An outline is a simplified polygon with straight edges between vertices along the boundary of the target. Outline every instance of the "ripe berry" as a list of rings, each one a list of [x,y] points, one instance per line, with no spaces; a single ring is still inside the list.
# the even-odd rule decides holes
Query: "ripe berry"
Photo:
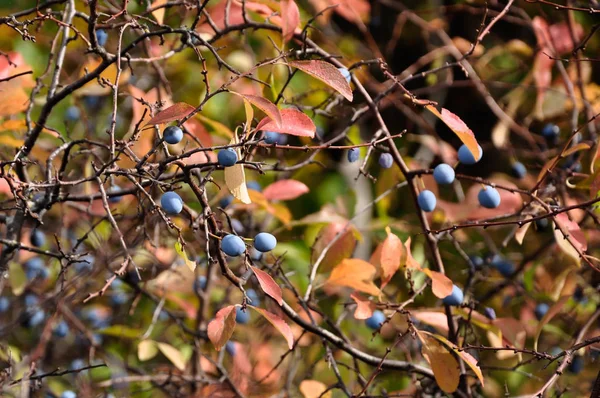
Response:
[[[24,298],[24,302],[26,307],[33,307],[37,305],[39,301],[37,297],[38,296],[36,296],[32,294],[27,294]]]
[[[205,276],[203,275],[201,275],[197,277],[194,282],[194,290],[197,291],[203,290],[206,288],[207,280]]]
[[[98,45],[103,46],[106,44],[108,38],[108,34],[104,30],[100,29],[98,30],[96,30],[96,38]]]
[[[45,235],[43,232],[37,229],[33,229],[31,232],[30,239],[32,245],[38,247],[40,247],[44,246],[46,242]]]
[[[264,133],[264,140],[266,144],[275,144],[279,143],[280,137],[280,133],[267,131],[267,132]]]
[[[426,212],[431,212],[435,209],[436,205],[436,198],[433,192],[428,190],[424,190],[418,195],[417,199],[420,209]]]
[[[68,334],[69,328],[67,323],[63,320],[56,325],[53,331],[54,336],[62,338],[67,336],[66,335]]]
[[[493,268],[497,269],[499,273],[505,277],[511,276],[514,272],[514,267],[513,263],[499,255],[494,255],[491,260],[490,264]]]
[[[89,109],[95,109],[99,107],[101,103],[101,97],[93,95],[83,96],[83,102],[85,106]]]
[[[478,159],[475,159],[473,155],[467,146],[463,144],[459,149],[458,152],[458,158],[461,163],[468,165],[472,165],[476,163],[480,160],[483,155],[483,151],[481,147],[478,145],[479,150],[481,155]]]
[[[232,357],[235,356],[236,350],[236,344],[228,340],[225,346],[226,352],[230,354]]]
[[[478,268],[482,267],[484,264],[484,260],[479,256],[470,256],[469,258],[475,267]]]
[[[544,303],[539,303],[535,308],[534,312],[537,319],[540,320],[545,316],[549,309],[550,308],[548,304]]]
[[[231,223],[232,229],[237,235],[243,235],[245,230],[244,225],[239,220],[235,219],[231,219]]]
[[[490,209],[497,208],[500,204],[501,200],[499,192],[493,187],[488,186],[481,189],[478,195],[478,200],[481,206]]]
[[[235,235],[230,234],[224,237],[221,242],[221,250],[226,254],[232,257],[238,256],[244,253],[246,248],[244,243],[242,239]]]
[[[535,220],[535,224],[537,229],[541,231],[545,230],[549,226],[549,222],[547,218],[541,218],[543,219],[539,219]]]
[[[254,289],[250,289],[246,290],[246,295],[248,299],[252,305],[257,306],[261,303],[260,302],[258,295]]]
[[[360,156],[360,152],[358,148],[352,148],[348,150],[347,154],[347,158],[350,163],[352,163],[358,161]]]
[[[276,247],[277,243],[276,239],[271,233],[261,232],[255,236],[254,241],[254,247],[260,252],[268,252],[272,250]]]
[[[163,132],[163,137],[165,141],[169,144],[178,144],[183,138],[183,131],[177,126],[168,126]]]
[[[344,67],[340,67],[342,68],[338,68],[338,69],[341,73],[348,83],[350,83],[351,79],[351,75],[350,71],[346,68]]]
[[[24,263],[25,272],[28,280],[32,280],[38,277],[43,277],[48,274],[45,268],[43,260],[39,257],[34,257]]]
[[[435,167],[433,174],[435,181],[439,184],[450,184],[454,181],[455,177],[455,172],[453,168],[447,164],[443,163]]]
[[[485,316],[491,320],[495,320],[496,318],[496,314],[494,309],[490,307],[485,307],[484,312]]]
[[[75,263],[75,268],[78,273],[79,273],[92,270],[94,265],[95,259],[95,258],[90,254],[84,256],[79,260]]]
[[[543,127],[542,132],[542,136],[548,140],[548,141],[555,142],[558,137],[560,133],[560,129],[557,125],[552,123],[548,123]]]
[[[512,164],[511,173],[515,178],[521,179],[525,177],[527,173],[527,170],[525,166],[520,162],[516,162]]]
[[[223,208],[223,209],[227,207],[234,201],[234,197],[231,195],[230,195],[220,199],[219,203],[219,207]]]
[[[3,313],[7,311],[10,306],[10,302],[8,298],[6,297],[0,297],[0,313]]]
[[[382,323],[384,322],[386,318],[383,312],[379,310],[375,310],[370,318],[366,319],[365,324],[371,329],[375,330],[379,329]]]
[[[381,167],[387,169],[391,168],[393,164],[393,158],[391,154],[387,153],[382,153],[379,158],[378,162]]]
[[[72,122],[78,121],[81,115],[81,113],[78,107],[74,106],[71,106],[66,110],[65,115],[65,119]]]
[[[40,310],[39,308],[35,310],[27,321],[27,325],[30,329],[39,325],[44,321],[45,317],[45,313],[41,308]]]
[[[443,299],[443,304],[446,305],[453,306],[457,306],[461,305],[464,299],[464,295],[462,289],[455,285],[453,285],[452,292],[452,293]]]
[[[236,323],[243,324],[247,324],[250,320],[250,314],[248,310],[244,311],[241,307],[237,307],[236,310]]]
[[[256,249],[257,248],[252,247],[250,251],[250,258],[254,261],[260,261],[263,255],[264,254]]]
[[[236,164],[238,160],[238,157],[236,151],[232,148],[228,148],[219,151],[217,156],[219,165],[223,166],[224,167],[230,167]]]
[[[250,181],[246,183],[247,188],[255,191],[260,192],[262,191],[262,188],[260,184],[256,181]]]
[[[161,198],[161,206],[166,213],[172,215],[178,214],[182,211],[183,207],[183,201],[179,195],[175,192],[170,191],[163,194]]]
[[[581,355],[573,355],[571,363],[568,368],[568,371],[573,374],[578,374],[583,370],[584,366],[584,357]]]
[[[113,185],[107,193],[107,195],[112,195],[120,193],[123,189],[121,187],[117,185]],[[110,196],[107,200],[111,203],[116,203],[120,202],[123,197],[124,196],[121,195],[117,196]]]

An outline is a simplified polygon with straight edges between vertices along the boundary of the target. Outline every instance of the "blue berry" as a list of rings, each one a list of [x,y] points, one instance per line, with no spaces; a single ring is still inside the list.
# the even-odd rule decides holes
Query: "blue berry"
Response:
[[[10,302],[8,298],[6,297],[0,297],[0,313],[4,313],[5,312],[9,309],[10,305]]]
[[[250,314],[248,310],[244,311],[243,311],[241,307],[237,307],[236,310],[236,323],[243,324],[247,324],[250,320]]]
[[[34,257],[24,263],[25,270],[26,276],[28,280],[32,280],[38,277],[43,278],[47,275],[47,271],[45,268],[43,260],[39,257]]]
[[[535,224],[538,230],[544,230],[549,227],[549,222],[547,218],[541,218],[543,219],[539,219],[535,220]]]
[[[108,35],[106,31],[101,29],[97,30],[96,31],[96,38],[98,45],[103,46],[106,44],[108,37]]]
[[[510,277],[514,272],[514,267],[513,263],[499,255],[494,255],[490,263],[493,268],[497,269],[499,273],[505,277]]]
[[[428,190],[424,190],[418,195],[417,199],[420,209],[426,212],[431,212],[435,209],[436,205],[436,198],[433,192]]]
[[[534,312],[537,319],[540,320],[544,317],[550,308],[548,304],[544,303],[539,303],[535,308]]]
[[[41,309],[37,308],[30,317],[27,322],[28,327],[32,328],[38,326],[44,321],[45,317],[45,312]]]
[[[342,68],[338,68],[338,69],[341,73],[348,83],[350,83],[351,79],[351,75],[350,71],[346,68],[344,67],[340,67]]]
[[[230,167],[236,164],[238,160],[238,157],[236,151],[232,148],[228,148],[219,151],[217,156],[219,165],[223,166],[224,167]]]
[[[228,340],[225,346],[226,352],[230,354],[232,357],[235,356],[236,352],[236,344]]]
[[[224,197],[219,201],[219,207],[223,208],[224,209],[230,205],[234,200],[234,197],[231,195]]]
[[[101,103],[101,97],[97,96],[93,96],[92,95],[88,96],[84,96],[83,98],[83,102],[86,107],[90,109],[95,109],[99,107]]]
[[[542,132],[542,136],[548,140],[551,141],[555,140],[559,136],[560,132],[560,128],[555,124],[551,123],[548,123],[543,127]]]
[[[24,298],[25,306],[28,307],[32,307],[36,306],[39,302],[38,297],[32,294],[27,294]]]
[[[255,190],[253,191],[261,192],[262,190],[261,184],[256,181],[248,181],[246,185],[248,189]]]
[[[392,155],[388,153],[382,153],[379,158],[378,162],[381,167],[387,169],[391,168],[393,164],[394,161]]]
[[[271,233],[261,232],[255,236],[254,241],[254,246],[258,251],[263,253],[268,252],[272,250],[276,247],[277,243],[276,239]]]
[[[78,273],[79,273],[92,270],[95,262],[95,259],[93,255],[89,254],[87,254],[75,263],[75,268]]]
[[[584,367],[584,357],[581,355],[574,355],[568,368],[568,371],[573,374],[580,374]]]
[[[179,195],[176,192],[170,191],[163,194],[161,198],[161,206],[166,213],[172,215],[178,214],[182,211],[183,207],[183,201]]]
[[[516,178],[521,179],[525,177],[527,173],[527,170],[525,166],[520,162],[514,162],[511,169],[511,174]]]
[[[254,261],[260,261],[263,255],[264,254],[256,249],[257,248],[252,247],[250,251],[250,258]]]
[[[67,323],[63,320],[56,325],[53,331],[54,336],[62,338],[66,337],[69,331],[69,328]]]
[[[163,132],[163,137],[165,141],[169,144],[178,144],[183,138],[183,132],[180,127],[176,126],[168,126]]]
[[[247,290],[246,291],[246,295],[248,299],[252,305],[257,306],[260,304],[260,300],[258,296],[258,295],[254,289],[249,289]]]
[[[366,319],[365,323],[370,329],[377,330],[385,320],[386,318],[383,312],[379,310],[375,310],[370,318]]]
[[[481,206],[490,209],[497,208],[500,204],[501,200],[499,192],[493,187],[488,186],[481,189],[478,195],[478,200]]]
[[[108,195],[113,195],[122,192],[122,188],[121,187],[117,185],[113,185],[110,190],[107,194]],[[117,195],[119,196],[109,196],[108,201],[112,203],[116,203],[120,202],[123,197],[122,195]]]
[[[201,275],[197,277],[194,282],[194,290],[197,291],[203,290],[205,289],[207,284],[207,280],[205,276],[203,275]]]
[[[234,232],[238,235],[243,235],[244,233],[245,228],[241,221],[240,221],[236,219],[231,219],[231,225]]]
[[[490,307],[485,307],[484,312],[485,316],[491,320],[495,320],[496,318],[496,314],[494,309]]]
[[[479,159],[475,159],[473,155],[467,146],[463,144],[459,149],[458,152],[458,158],[461,163],[468,165],[472,165],[476,163],[480,160],[483,155],[483,151],[481,147],[481,146],[478,145],[479,150],[481,155],[480,155]]]
[[[455,172],[453,168],[447,164],[443,163],[435,167],[433,174],[435,181],[439,184],[450,184],[454,181],[455,177]]]
[[[348,150],[347,154],[347,158],[350,163],[353,163],[359,160],[360,154],[360,150],[357,148],[352,148]]]
[[[221,242],[221,250],[226,254],[233,257],[239,256],[244,253],[246,248],[243,240],[239,237],[231,234],[224,237]]]
[[[112,305],[115,306],[120,306],[128,302],[129,298],[128,294],[124,292],[116,292],[111,295],[110,300]]]
[[[276,144],[279,142],[280,138],[280,133],[267,131],[267,132],[264,133],[264,140],[266,144]]]
[[[482,267],[484,264],[484,260],[479,256],[470,256],[469,258],[475,267],[478,268]]]
[[[460,306],[462,303],[464,299],[464,295],[462,289],[455,285],[453,285],[452,292],[452,293],[443,299],[443,303],[444,305],[455,306]]]
[[[72,122],[78,121],[80,119],[81,113],[78,107],[74,106],[71,106],[66,110],[65,115],[65,119]]]
[[[37,229],[33,229],[30,236],[30,240],[32,245],[37,247],[41,247],[45,245],[46,241],[45,234],[41,231]]]

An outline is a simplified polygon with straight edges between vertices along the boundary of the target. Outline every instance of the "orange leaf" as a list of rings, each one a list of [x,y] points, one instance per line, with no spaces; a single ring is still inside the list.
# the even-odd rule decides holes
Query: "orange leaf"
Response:
[[[353,98],[353,93],[347,80],[337,68],[329,62],[317,60],[312,60],[308,61],[292,61],[288,62],[288,65],[301,70],[306,73],[320,80],[338,92],[349,101],[352,102]]]
[[[567,213],[562,213],[555,216],[554,221],[558,228],[554,229],[554,233],[555,239],[559,247],[564,253],[573,258],[576,263],[580,265],[580,253],[587,251],[587,243],[584,234],[577,223],[569,219]]]
[[[455,392],[458,387],[460,377],[459,364],[455,358],[443,344],[427,332],[417,331],[417,335],[422,343],[422,351],[423,355],[430,365],[434,374],[435,379],[440,389],[447,393]]]
[[[418,311],[412,313],[412,316],[419,321],[434,327],[443,332],[448,332],[448,319],[445,313],[441,312],[429,311]]]
[[[436,297],[443,299],[448,296],[452,293],[453,284],[451,280],[445,275],[439,272],[426,269],[422,269],[432,280],[432,291]]]
[[[300,383],[299,389],[302,394],[305,398],[331,398],[331,391],[326,392],[327,390],[327,386],[321,382],[316,380],[305,380]]]
[[[280,112],[282,120],[282,124],[278,124],[269,117],[262,119],[257,126],[256,130],[270,131],[275,132],[298,136],[304,136],[313,138],[316,132],[316,127],[312,119],[300,111],[289,108],[287,109],[281,109]]]
[[[283,123],[282,116],[277,106],[267,99],[259,96],[252,95],[246,94],[241,94],[233,91],[230,93],[237,95],[241,97],[250,103],[264,112],[270,119],[275,121],[278,126],[281,126]]]
[[[249,305],[249,307],[257,311],[279,331],[287,341],[290,351],[293,347],[294,340],[292,331],[288,324],[281,318],[277,315],[263,309]]]
[[[162,25],[164,20],[165,11],[166,11],[165,7],[161,7],[152,11],[152,14],[158,23],[158,24]],[[153,9],[162,6],[167,3],[167,0],[155,0],[151,5],[152,10]]]
[[[293,37],[294,33],[300,22],[300,15],[298,7],[294,0],[281,0],[281,14],[283,22],[282,29],[282,33],[284,41],[289,41]]]
[[[208,336],[217,351],[220,351],[221,349],[232,336],[236,323],[235,319],[236,315],[235,306],[231,305],[226,307],[225,307],[218,311],[215,318],[208,324],[207,331]]]
[[[253,266],[249,267],[251,268],[258,280],[262,290],[268,295],[274,299],[281,306],[283,302],[282,294],[282,290],[280,286],[276,283],[270,275],[263,271]]]
[[[162,124],[167,123],[184,118],[196,109],[194,107],[186,103],[180,102],[173,105],[165,109],[154,116],[151,120],[147,122],[145,126],[152,125]]]
[[[314,263],[319,257],[323,251],[339,233],[341,235],[333,245],[329,249],[322,261],[320,269],[326,273],[345,259],[351,257],[357,243],[357,239],[352,226],[345,230],[346,222],[332,222],[324,227],[320,230],[313,246],[312,262]]]
[[[472,131],[458,116],[443,107],[440,113],[433,105],[427,105],[426,108],[446,124],[458,137],[466,146],[468,148],[475,159],[480,159],[482,155],[479,150],[478,143]]]
[[[376,268],[366,261],[358,259],[345,259],[333,269],[329,278],[326,283],[354,288],[359,291],[378,296],[381,292],[373,282],[376,275]]]
[[[268,200],[292,200],[304,194],[309,192],[309,188],[303,183],[295,180],[288,179],[286,180],[280,180],[273,183],[266,187],[263,191],[264,197]]]
[[[354,315],[355,319],[363,320],[370,318],[373,314],[374,309],[375,311],[375,303],[363,297],[358,292],[353,292],[350,297],[356,302],[357,306],[356,311],[355,309]]]
[[[401,240],[396,235],[392,233],[389,227],[386,228],[387,237],[384,241],[381,248],[380,267],[381,265],[381,288],[387,285],[400,266],[401,259],[403,254],[403,246]]]
[[[411,238],[409,237],[405,243],[405,265],[407,268],[421,270],[421,267],[419,263],[414,259],[412,255],[410,246],[411,242]]]

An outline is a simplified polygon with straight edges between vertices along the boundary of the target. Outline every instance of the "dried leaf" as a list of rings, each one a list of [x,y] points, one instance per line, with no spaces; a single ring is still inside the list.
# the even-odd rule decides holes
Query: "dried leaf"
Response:
[[[357,306],[356,311],[355,309],[354,315],[355,319],[363,320],[371,317],[376,307],[374,303],[370,300],[364,297],[357,292],[353,292],[350,297],[356,302]]]
[[[273,183],[266,187],[263,191],[264,197],[268,200],[291,200],[295,199],[300,196],[309,192],[309,188],[303,183],[295,180],[288,179],[286,180],[280,180]]]
[[[428,333],[421,331],[417,331],[417,335],[422,343],[422,354],[430,365],[437,383],[440,388],[447,393],[452,393],[458,388],[460,377],[459,365],[457,361],[454,357],[442,343]]]
[[[196,267],[196,262],[189,260],[185,251],[180,243],[181,242],[176,242],[175,245],[175,249],[178,255],[182,257],[183,258],[186,265],[192,272],[195,271]]]
[[[258,280],[262,290],[268,295],[274,299],[281,306],[283,302],[282,294],[282,290],[280,286],[276,283],[270,275],[263,271],[253,266],[249,268],[251,268],[255,275]]]
[[[514,236],[516,241],[520,244],[521,246],[525,235],[530,227],[532,223],[533,222],[527,222],[520,227],[516,227],[518,228]],[[528,220],[534,217],[531,215],[527,215],[524,220]]]
[[[145,126],[163,124],[182,119],[188,115],[196,109],[194,107],[186,103],[180,102],[181,103],[176,103],[169,107],[163,110],[158,113],[145,124]]]
[[[392,233],[389,227],[386,228],[387,236],[382,244],[381,249],[380,265],[381,267],[381,289],[387,285],[399,268],[403,254],[403,245],[400,239],[396,235]]]
[[[480,152],[478,144],[474,134],[471,130],[458,116],[444,108],[442,108],[441,113],[432,105],[427,105],[426,108],[446,124],[458,137],[466,146],[468,148],[475,159],[480,159],[482,154]]]
[[[293,347],[294,342],[293,335],[292,331],[288,324],[281,318],[277,315],[263,309],[249,305],[248,307],[253,309],[260,313],[266,319],[281,333],[286,340],[288,344],[288,348],[291,350]]]
[[[280,112],[282,119],[282,123],[280,126],[269,117],[262,119],[257,125],[256,130],[270,131],[275,132],[298,136],[304,136],[313,138],[316,132],[316,127],[312,119],[300,111],[290,108],[286,109],[281,109]]]
[[[224,173],[225,182],[232,195],[243,203],[247,204],[251,203],[251,201],[246,184],[245,174],[243,165],[237,162],[235,165],[225,168]],[[233,137],[229,144],[237,144],[239,141],[237,134],[233,134]],[[241,153],[239,147],[236,147],[235,150],[238,156],[238,159],[241,159]]]
[[[293,36],[296,29],[300,23],[300,15],[298,7],[294,0],[281,0],[281,13],[283,25],[282,26],[282,33],[284,41],[285,42],[289,41]]]
[[[218,311],[214,319],[208,324],[207,331],[208,336],[217,351],[220,351],[221,349],[232,336],[236,323],[235,317],[236,313],[236,307],[232,305],[225,307]]]
[[[325,392],[327,390],[327,386],[321,382],[316,380],[305,380],[300,383],[299,390],[303,394],[304,398],[331,398],[331,391]]]
[[[353,94],[349,84],[345,77],[342,74],[336,67],[328,62],[317,60],[312,60],[308,61],[292,61],[288,62],[288,65],[301,70],[306,73],[320,80],[338,92],[349,101],[352,102],[353,98]]]
[[[577,223],[573,221],[571,221],[566,213],[560,213],[554,217],[555,225],[558,227],[554,229],[555,239],[558,245],[563,252],[574,259],[577,264],[580,265],[580,253],[584,253],[587,249],[587,243],[583,232]]]
[[[138,343],[138,357],[140,361],[146,361],[153,358],[158,352],[158,348],[156,342],[152,340],[143,340]]]
[[[168,344],[159,342],[157,344],[158,348],[175,366],[178,370],[184,371],[186,367],[185,361],[181,352],[174,347]]]
[[[350,287],[362,292],[377,296],[381,293],[373,281],[376,275],[376,268],[371,264],[363,260],[357,259],[345,259],[333,269],[329,278],[326,283],[342,286]]]

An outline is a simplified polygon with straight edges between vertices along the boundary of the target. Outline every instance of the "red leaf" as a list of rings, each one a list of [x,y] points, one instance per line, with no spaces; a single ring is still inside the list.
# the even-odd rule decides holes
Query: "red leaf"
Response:
[[[363,297],[357,292],[353,292],[350,297],[356,302],[357,306],[356,311],[355,309],[354,315],[355,319],[361,320],[370,318],[372,316],[375,309],[375,303]]]
[[[268,200],[291,200],[296,198],[304,194],[309,192],[309,189],[304,183],[294,180],[287,179],[289,180],[280,180],[273,183],[266,187],[263,192],[263,196]]]
[[[283,123],[281,114],[277,106],[267,99],[262,97],[253,95],[236,93],[237,92],[231,92],[243,98],[264,112],[271,120],[275,120],[275,121],[280,127]]]
[[[282,290],[279,285],[275,282],[271,276],[265,272],[253,266],[249,267],[251,268],[258,280],[262,290],[268,295],[274,299],[281,306],[283,302],[282,294]]]
[[[581,229],[577,223],[569,219],[567,213],[560,213],[555,217],[555,221],[561,228],[564,233],[568,235],[568,239],[578,251],[583,252],[587,251],[587,244],[586,239]]]
[[[335,266],[340,263],[345,259],[351,257],[357,243],[357,239],[352,226],[345,230],[346,222],[334,222],[325,226],[320,230],[313,246],[312,262],[314,263],[339,232],[341,235],[328,251],[322,261],[320,269],[323,272],[328,272]]]
[[[292,331],[288,324],[281,318],[279,316],[260,308],[252,306],[247,306],[257,311],[279,331],[287,341],[289,349],[292,349],[294,341]]]
[[[403,253],[403,245],[400,239],[394,234],[392,233],[388,226],[386,230],[388,234],[382,245],[381,250],[380,264],[381,268],[381,289],[389,283],[394,274],[398,271]]]
[[[305,136],[313,138],[316,132],[316,127],[311,119],[306,115],[298,110],[289,108],[290,109],[281,109],[280,112],[282,119],[282,123],[280,126],[269,117],[262,119],[257,126],[256,130],[270,131],[298,136]]]
[[[352,102],[353,98],[353,94],[349,84],[345,77],[342,74],[334,65],[324,61],[314,60],[308,61],[292,61],[288,62],[289,65],[302,71],[320,80],[338,92],[349,101]]]
[[[300,20],[300,15],[298,7],[294,0],[281,0],[281,15],[283,20],[282,33],[284,41],[289,41],[293,37],[295,29],[299,26]]]
[[[232,336],[236,324],[235,317],[236,315],[235,306],[231,305],[224,308],[218,311],[215,318],[208,324],[207,331],[208,336],[217,351],[220,351],[221,349]]]
[[[447,125],[469,149],[475,159],[480,159],[482,154],[480,152],[477,141],[474,134],[468,126],[455,114],[444,108],[441,109],[441,114],[433,105],[427,105],[426,108],[435,115]]]
[[[180,102],[181,103],[176,103],[155,115],[151,120],[146,123],[146,126],[167,123],[184,118],[196,109],[194,107],[186,103]]]

